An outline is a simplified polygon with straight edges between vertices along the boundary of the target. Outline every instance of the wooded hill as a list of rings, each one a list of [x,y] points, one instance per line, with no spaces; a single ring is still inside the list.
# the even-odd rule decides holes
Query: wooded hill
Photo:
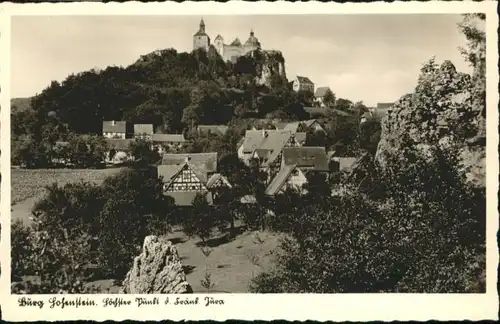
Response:
[[[224,62],[212,46],[208,52],[199,50],[188,53],[180,53],[173,49],[159,50],[143,56],[134,63],[126,67],[110,66],[103,70],[92,70],[70,75],[62,82],[53,81],[39,94],[31,99],[31,109],[27,111],[25,100],[13,99],[13,135],[39,134],[41,125],[47,124],[48,119],[55,119],[67,127],[67,131],[82,134],[100,134],[103,120],[126,120],[133,123],[153,123],[158,130],[166,132],[178,132],[198,124],[226,124],[235,119],[250,117],[278,116],[287,119],[297,120],[307,118],[302,106],[311,104],[311,94],[296,94],[290,87],[283,71],[278,71],[276,66],[280,64],[284,65],[284,59],[280,52],[255,52],[239,58],[235,64]]]

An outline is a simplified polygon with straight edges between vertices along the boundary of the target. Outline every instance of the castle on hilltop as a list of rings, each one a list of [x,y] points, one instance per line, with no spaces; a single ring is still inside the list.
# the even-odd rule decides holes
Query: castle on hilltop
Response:
[[[253,31],[251,31],[248,39],[243,43],[237,38],[232,41],[229,45],[225,44],[222,36],[218,34],[214,41],[213,45],[224,61],[230,61],[235,63],[238,57],[245,55],[248,53],[261,48],[260,44]],[[211,45],[209,37],[205,30],[205,24],[202,18],[198,30],[193,37],[193,50],[201,48],[205,49],[207,52]]]

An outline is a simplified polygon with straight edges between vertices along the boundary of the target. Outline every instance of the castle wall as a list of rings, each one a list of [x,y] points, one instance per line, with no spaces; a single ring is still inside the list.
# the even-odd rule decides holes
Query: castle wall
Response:
[[[232,46],[228,45],[224,45],[223,53],[223,57],[224,61],[230,61],[234,63],[235,63],[237,58],[243,55],[244,55],[244,51],[242,47]]]

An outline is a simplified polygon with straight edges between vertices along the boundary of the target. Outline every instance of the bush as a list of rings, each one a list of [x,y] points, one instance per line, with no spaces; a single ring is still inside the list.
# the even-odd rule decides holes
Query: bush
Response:
[[[290,235],[282,241],[276,253],[276,267],[254,279],[249,287],[253,293],[283,293],[398,292],[413,293],[484,292],[485,240],[485,191],[468,186],[458,173],[458,165],[453,162],[454,152],[433,151],[434,159],[426,160],[414,154],[411,145],[407,145],[407,150],[402,154],[407,163],[394,163],[388,174],[382,174],[380,178],[385,180],[379,184],[387,190],[384,198],[375,202],[356,191],[347,191],[342,196],[321,200],[312,201],[306,205],[294,204],[295,198],[290,193],[281,198],[283,207],[275,219],[280,221],[273,224],[274,229]]]
[[[11,232],[11,281],[16,281],[20,280],[22,275],[34,274],[33,266],[31,263],[31,259],[33,248],[30,236],[31,232],[29,228],[23,224],[21,220],[17,220],[12,223]]]
[[[56,292],[60,289],[74,293],[83,291],[83,282],[88,279],[86,269],[98,266],[104,275],[119,279],[126,274],[139,250],[145,236],[164,234],[167,230],[167,214],[171,209],[163,199],[161,182],[148,171],[134,170],[126,170],[115,176],[107,178],[101,186],[84,183],[68,184],[62,187],[55,185],[48,187],[47,195],[33,207],[33,232],[29,234],[22,226],[16,223],[13,232],[13,257],[15,269],[13,273],[18,276],[34,272],[41,277],[42,285],[36,289],[46,292]],[[28,267],[26,262],[33,259],[33,266]]]

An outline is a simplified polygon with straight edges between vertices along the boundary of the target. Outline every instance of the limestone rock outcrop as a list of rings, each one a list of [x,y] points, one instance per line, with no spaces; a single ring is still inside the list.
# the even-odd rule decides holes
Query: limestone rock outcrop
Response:
[[[132,268],[126,275],[121,292],[131,294],[173,294],[192,293],[192,289],[187,281],[179,255],[175,247],[170,241],[153,236],[149,236],[145,238],[141,254],[135,258]]]
[[[272,87],[273,78],[278,78],[286,81],[285,61],[281,51],[269,50],[263,50],[261,51],[255,51],[251,54],[255,59],[256,64],[255,68],[257,76],[256,77],[256,82],[261,85],[264,85],[268,87]]]
[[[382,167],[386,166],[389,158],[397,157],[409,141],[421,156],[432,159],[431,148],[438,147],[442,150],[450,152],[450,156],[458,157],[459,170],[473,186],[485,187],[486,149],[485,145],[486,137],[486,126],[484,92],[484,88],[477,78],[457,71],[454,65],[450,61],[445,61],[439,66],[431,59],[423,68],[414,92],[404,96],[396,102],[392,110],[382,119],[382,132],[376,155],[376,159]]]

